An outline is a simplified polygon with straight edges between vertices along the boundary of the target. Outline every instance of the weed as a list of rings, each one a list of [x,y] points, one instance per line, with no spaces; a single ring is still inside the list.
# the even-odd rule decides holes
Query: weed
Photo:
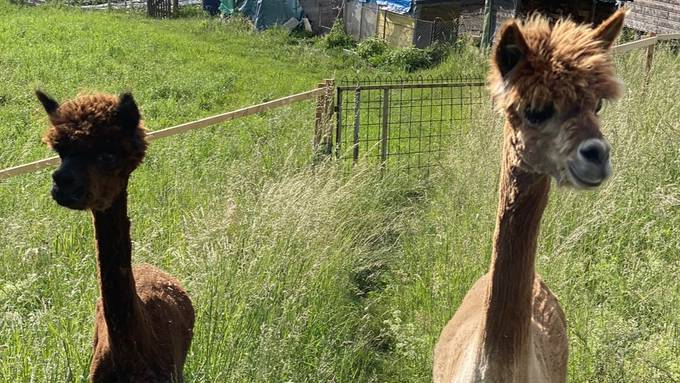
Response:
[[[321,45],[326,49],[349,49],[353,48],[357,45],[352,38],[345,32],[343,24],[341,19],[338,19],[333,25],[329,33],[325,35],[321,41]]]

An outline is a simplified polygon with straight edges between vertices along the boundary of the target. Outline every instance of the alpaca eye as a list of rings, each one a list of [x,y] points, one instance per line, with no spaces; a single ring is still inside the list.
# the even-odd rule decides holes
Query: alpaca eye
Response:
[[[115,164],[116,158],[113,154],[109,153],[102,153],[97,157],[97,161],[104,165],[111,165]]]
[[[596,106],[595,110],[595,114],[598,114],[601,110],[603,106],[603,99],[599,99]]]
[[[553,116],[554,112],[554,108],[552,104],[549,104],[540,109],[533,109],[527,108],[524,113],[525,119],[531,124],[539,124],[547,120]]]

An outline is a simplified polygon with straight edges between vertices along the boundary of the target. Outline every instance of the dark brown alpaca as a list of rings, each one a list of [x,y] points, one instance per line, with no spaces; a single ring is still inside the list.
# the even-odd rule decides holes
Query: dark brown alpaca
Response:
[[[546,19],[535,16],[523,23],[512,20],[503,25],[492,54],[490,84],[496,106],[505,116],[498,210],[490,271],[476,282],[442,332],[434,352],[433,378],[436,383],[491,382],[562,382],[566,381],[567,353],[566,321],[557,299],[535,272],[535,258],[540,221],[548,200],[551,176],[560,184],[582,189],[598,187],[610,174],[609,145],[600,132],[598,113],[603,100],[614,100],[621,95],[620,82],[615,78],[608,50],[622,28],[625,12],[619,11],[595,29],[564,20],[551,26]]]
[[[131,266],[130,222],[127,213],[127,185],[130,174],[142,161],[147,146],[138,108],[132,96],[128,93],[117,97],[103,94],[87,95],[60,104],[38,90],[37,96],[47,112],[51,124],[43,140],[61,156],[61,165],[53,174],[52,196],[58,204],[71,209],[92,211],[95,231],[101,297],[96,304],[95,330],[90,377],[93,382],[173,382],[182,380],[183,367],[191,341],[194,322],[194,311],[190,298],[177,281],[169,275],[150,265]]]

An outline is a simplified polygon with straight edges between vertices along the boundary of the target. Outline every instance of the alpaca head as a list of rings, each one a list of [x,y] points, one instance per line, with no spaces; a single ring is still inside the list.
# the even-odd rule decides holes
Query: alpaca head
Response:
[[[609,145],[601,133],[598,114],[604,101],[618,99],[622,92],[621,82],[615,78],[613,65],[608,50],[622,29],[625,11],[620,9],[595,29],[563,19],[553,25],[536,14],[523,23],[512,20],[502,26],[492,54],[489,81],[496,106],[508,120],[506,134],[511,135],[511,143],[521,166],[528,171],[554,177],[560,185],[571,185],[577,188],[598,187],[610,174]]]
[[[146,151],[145,131],[141,124],[139,111],[131,94],[125,93],[119,97],[103,94],[83,95],[61,104],[40,91],[36,91],[37,96],[48,114],[50,125],[43,139],[61,157],[61,165],[53,174],[52,196],[60,205],[73,209],[106,210],[126,187],[129,175],[141,162]]]

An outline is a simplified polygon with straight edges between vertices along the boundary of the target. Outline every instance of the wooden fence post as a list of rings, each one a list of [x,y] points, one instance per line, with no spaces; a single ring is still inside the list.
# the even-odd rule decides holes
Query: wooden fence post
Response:
[[[654,52],[656,44],[656,42],[653,44],[648,46],[646,51],[645,70],[645,86],[647,86],[649,82],[653,60]],[[652,37],[656,36],[656,33],[652,32],[648,36]]]
[[[322,83],[317,84],[317,88],[324,89],[323,93],[318,95],[316,99],[316,111],[313,147],[315,154],[322,154],[327,155],[331,154],[332,148],[332,127],[331,123],[333,114],[333,105],[335,85],[335,81],[331,79],[327,79]]]
[[[322,143],[324,144],[326,153],[330,155],[332,154],[333,140],[333,131],[334,99],[335,101],[336,84],[334,79],[328,79],[324,82],[326,83],[325,102],[325,107],[324,116],[326,117],[324,127],[324,134]]]
[[[323,94],[319,94],[316,98],[316,107],[315,122],[313,142],[313,147],[314,153],[318,153],[321,142],[323,135],[323,116],[325,97],[325,93]],[[317,88],[322,88],[326,85],[323,83],[318,83]]]

